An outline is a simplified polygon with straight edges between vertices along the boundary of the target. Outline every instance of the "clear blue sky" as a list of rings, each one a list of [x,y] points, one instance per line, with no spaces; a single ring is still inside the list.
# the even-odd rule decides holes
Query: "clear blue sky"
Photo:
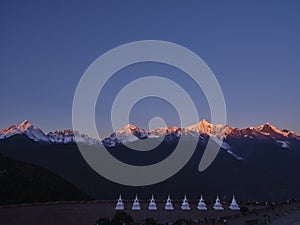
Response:
[[[101,54],[121,44],[144,39],[156,39],[174,42],[189,48],[203,58],[215,74],[223,90],[227,106],[229,125],[237,127],[256,126],[268,121],[281,128],[286,128],[300,132],[300,106],[299,102],[300,92],[300,5],[299,1],[125,1],[17,1],[5,0],[0,3],[0,96],[1,101],[0,120],[0,128],[19,123],[26,118],[46,131],[58,129],[71,128],[72,102],[77,83],[88,66]],[[111,102],[120,88],[133,79],[143,75],[160,75],[173,79],[185,87],[196,102],[200,117],[209,119],[209,110],[203,94],[184,74],[169,66],[147,63],[149,64],[131,66],[121,71],[112,78],[104,91],[104,97],[97,102],[97,122],[104,135],[110,132],[109,113]],[[132,110],[131,121],[140,126],[144,127],[152,116],[163,116],[170,125],[176,125],[178,121],[177,115],[169,104],[158,99],[144,99]]]

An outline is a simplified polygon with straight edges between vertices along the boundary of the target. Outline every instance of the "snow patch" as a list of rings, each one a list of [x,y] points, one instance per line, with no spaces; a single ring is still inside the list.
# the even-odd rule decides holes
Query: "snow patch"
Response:
[[[26,120],[19,125],[18,126],[14,125],[13,125],[8,128],[0,130],[0,139],[8,138],[15,135],[22,135],[22,134],[26,135],[31,139],[37,142],[49,142],[48,138],[46,136],[42,130],[34,126]]]
[[[277,143],[280,143],[282,148],[289,148],[289,144],[291,144],[287,141],[276,140]]]
[[[236,154],[230,150],[227,150],[227,153],[231,154],[232,156],[239,160],[244,160],[244,159]]]

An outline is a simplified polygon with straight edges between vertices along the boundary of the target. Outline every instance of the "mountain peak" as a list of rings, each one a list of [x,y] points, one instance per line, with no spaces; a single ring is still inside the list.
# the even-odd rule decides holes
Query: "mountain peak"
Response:
[[[200,132],[206,134],[211,134],[212,128],[213,128],[213,124],[212,124],[208,122],[204,119],[202,120],[198,123],[187,127],[184,129],[189,130],[195,132]]]
[[[259,128],[262,129],[264,127],[275,127],[275,126],[268,122],[265,123],[257,127],[259,130]]]
[[[0,130],[0,139],[2,139],[10,137],[16,135],[25,135],[29,137],[31,139],[37,142],[41,141],[44,142],[48,142],[48,140],[43,131],[36,127],[31,124],[28,120],[25,120],[17,126],[12,126],[6,129],[4,129]]]
[[[205,119],[202,119],[198,124],[199,125],[206,126],[206,127],[214,125],[210,123]]]
[[[20,129],[25,131],[26,130],[33,126],[28,120],[24,120],[18,127]]]
[[[129,123],[129,124],[126,125],[125,128],[133,129],[137,129],[137,126],[134,125]]]
[[[129,123],[130,124],[128,124],[121,128],[116,131],[117,134],[130,133],[134,132],[135,130],[139,130],[139,129],[138,127],[134,125]]]
[[[287,130],[281,130],[270,123],[266,123],[255,128],[253,127],[239,129],[219,124],[213,124],[204,119],[193,125],[183,128],[164,126],[166,127],[160,127],[152,130],[142,129],[130,123],[119,129],[103,140],[108,146],[115,146],[116,143],[123,143],[136,141],[140,139],[153,138],[161,138],[166,136],[171,137],[179,137],[182,135],[189,135],[194,137],[198,137],[202,135],[211,136],[219,138],[228,138],[226,137],[243,138],[274,139],[283,141],[291,138],[300,140],[300,137],[294,132]],[[38,142],[38,141],[55,143],[71,143],[75,142],[75,136],[84,143],[91,143],[93,144],[101,141],[90,138],[86,135],[77,133],[79,131],[68,130],[49,132],[46,136],[42,130],[32,124],[27,120],[25,120],[18,125],[14,125],[4,129],[0,130],[0,140],[15,135],[26,135],[30,138]]]
[[[29,123],[29,121],[25,119],[20,125],[24,125]]]
[[[282,131],[278,128],[271,124],[267,122],[267,123],[264,124],[259,126],[260,127],[257,127],[258,130],[262,132],[268,133],[272,132],[281,133]]]

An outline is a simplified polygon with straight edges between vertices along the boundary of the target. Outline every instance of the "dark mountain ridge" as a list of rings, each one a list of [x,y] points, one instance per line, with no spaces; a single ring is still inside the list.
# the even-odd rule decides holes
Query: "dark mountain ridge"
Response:
[[[8,157],[40,166],[59,175],[75,185],[89,195],[97,199],[115,199],[120,192],[128,199],[132,199],[136,193],[143,199],[148,199],[152,193],[159,199],[164,199],[170,192],[173,198],[181,199],[184,194],[188,195],[190,199],[197,199],[201,193],[208,199],[214,199],[217,194],[221,195],[223,199],[230,199],[233,193],[241,200],[260,201],[279,201],[294,198],[300,198],[300,182],[297,178],[300,170],[300,146],[297,139],[289,140],[288,149],[272,138],[266,139],[244,137],[244,138],[227,137],[224,141],[230,145],[230,150],[242,157],[242,161],[228,153],[228,149],[222,148],[215,160],[209,168],[202,172],[198,172],[198,165],[207,142],[207,136],[201,136],[196,150],[189,162],[174,176],[160,183],[142,187],[132,187],[114,183],[104,178],[95,172],[85,161],[81,155],[76,144],[72,143],[64,144],[48,144],[35,142],[23,134],[0,140],[0,152]],[[174,138],[171,133],[158,147],[148,152],[137,152],[128,148],[121,143],[107,149],[113,156],[124,162],[139,165],[153,164],[167,157],[173,150],[179,137]],[[143,139],[132,143],[143,145],[143,141],[159,141],[159,139]],[[93,150],[97,148],[104,148],[103,144],[96,146],[88,146]]]

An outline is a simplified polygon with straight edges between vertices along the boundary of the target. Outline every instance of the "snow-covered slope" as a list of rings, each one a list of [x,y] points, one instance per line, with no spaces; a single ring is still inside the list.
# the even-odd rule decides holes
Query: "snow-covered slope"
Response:
[[[66,144],[75,143],[76,141],[80,143],[84,143],[90,145],[102,144],[101,143],[101,141],[93,138],[91,138],[87,135],[83,134],[80,134],[79,132],[72,130],[68,129],[70,130],[66,130],[50,132],[47,135],[48,138],[51,143],[57,143]]]
[[[137,127],[131,124],[129,124],[121,128],[117,131],[113,133],[107,138],[103,139],[102,142],[106,147],[113,147],[121,143],[129,143],[134,142],[140,139],[144,139],[149,137],[150,135],[149,131],[144,130]]]
[[[202,135],[213,136],[219,138],[224,138],[225,136],[227,127],[223,125],[219,124],[215,125],[208,122],[204,119],[205,120],[202,120],[198,123],[184,128],[183,131],[185,134],[196,135]]]
[[[143,139],[151,139],[162,138],[168,142],[172,142],[177,140],[182,136],[194,138],[201,141],[200,143],[206,144],[204,140],[211,136],[218,144],[220,136],[224,137],[225,127],[221,125],[215,125],[211,124],[204,120],[203,120],[198,123],[194,125],[185,128],[171,127],[167,126],[158,128],[151,130],[147,130],[141,129],[131,124],[125,126],[112,134],[107,138],[102,141],[103,145],[107,147],[114,147],[122,143],[124,144],[134,142]],[[229,154],[239,160],[243,160],[243,158],[234,153],[229,145],[223,140],[221,148]]]
[[[37,142],[66,144],[75,143],[75,137],[78,142],[90,145],[94,145],[103,143],[106,147],[113,147],[123,143],[129,143],[144,139],[148,139],[163,138],[167,141],[171,141],[176,140],[183,135],[187,137],[197,138],[204,143],[207,137],[220,138],[225,140],[222,148],[229,151],[228,153],[232,152],[232,151],[226,140],[230,138],[235,139],[249,139],[270,140],[276,143],[282,143],[282,148],[288,148],[291,140],[300,141],[300,137],[294,132],[286,130],[281,130],[269,123],[256,127],[242,128],[242,129],[219,125],[215,125],[203,120],[196,124],[184,128],[172,127],[167,126],[149,130],[141,129],[134,125],[129,124],[120,129],[101,141],[90,137],[72,130],[66,130],[50,132],[46,135],[42,130],[26,121],[17,126],[13,125],[8,128],[0,130],[0,140],[19,134],[20,136],[22,134]]]
[[[0,130],[0,139],[8,138],[9,137],[19,134],[19,135],[24,134],[28,136],[31,139],[37,142],[49,142],[48,138],[47,137],[42,130],[36,127],[31,124],[26,120],[19,125],[18,126],[14,125],[13,125],[8,128]]]
[[[269,123],[267,123],[265,124],[258,127],[257,126],[257,130],[261,132],[261,134],[268,136],[271,136],[273,138],[282,138],[282,137],[286,138],[293,137],[297,139],[298,138],[295,132],[293,132],[286,130],[281,130],[278,128],[274,126]]]
[[[205,120],[203,120],[198,123],[184,128],[172,127],[162,127],[151,130],[145,130],[141,129],[136,126],[129,124],[120,129],[101,142],[107,147],[114,147],[122,143],[128,143],[137,141],[143,139],[164,138],[165,141],[172,142],[182,136],[196,138],[202,142],[199,142],[205,145],[208,137],[212,137],[215,142],[223,138],[223,142],[221,148],[229,154],[241,161],[243,158],[236,154],[227,141],[230,139],[241,140],[263,140],[282,144],[282,148],[289,148],[289,140],[300,141],[300,137],[294,132],[280,129],[268,123],[255,128],[253,127],[238,129],[240,128],[235,128],[225,125],[215,125],[210,123]]]
[[[0,130],[0,140],[3,139],[11,137],[15,135],[25,135],[36,142],[51,143],[62,143],[64,144],[75,143],[75,135],[76,137],[78,142],[85,143],[91,145],[99,144],[102,143],[98,140],[91,138],[86,135],[75,132],[73,130],[69,130],[50,132],[46,135],[43,131],[26,120],[19,125],[13,125],[8,128]]]
[[[73,143],[75,140],[74,131],[72,130],[62,130],[64,131],[59,131],[49,132],[47,135],[48,138],[50,142],[55,143]]]
[[[240,128],[235,128],[218,124],[216,125],[210,123],[205,120],[203,120],[198,123],[184,128],[172,127],[163,127],[157,128],[153,130],[147,130],[141,129],[134,125],[129,124],[120,129],[108,137],[103,140],[106,145],[111,147],[116,145],[120,143],[125,143],[132,142],[136,141],[140,139],[153,138],[164,138],[165,136],[169,136],[169,138],[177,138],[183,135],[188,136],[193,136],[199,138],[207,137],[208,136],[226,140],[226,138],[243,139],[243,138],[250,139],[259,139],[266,140],[270,139],[282,141],[286,141],[292,138],[300,141],[300,137],[294,132],[289,131],[280,129],[268,123],[267,123],[256,128],[252,127],[239,129]]]
[[[169,126],[153,129],[155,130],[147,130],[141,129],[134,125],[130,124],[129,124],[113,133],[107,138],[103,139],[102,143],[107,147],[113,147],[121,143],[126,144],[124,143],[129,143],[144,139],[150,139],[163,138],[167,137],[168,140],[171,141],[173,137],[174,139],[180,137],[182,134],[182,129],[177,127],[169,127]]]
[[[242,138],[258,139],[263,140],[270,140],[270,139],[282,141],[287,141],[291,139],[295,140],[300,141],[300,136],[299,136],[294,132],[286,130],[281,130],[278,128],[274,126],[269,123],[266,123],[255,128],[253,127],[239,129],[237,128],[227,128],[226,135],[226,137],[235,138],[235,139]]]

